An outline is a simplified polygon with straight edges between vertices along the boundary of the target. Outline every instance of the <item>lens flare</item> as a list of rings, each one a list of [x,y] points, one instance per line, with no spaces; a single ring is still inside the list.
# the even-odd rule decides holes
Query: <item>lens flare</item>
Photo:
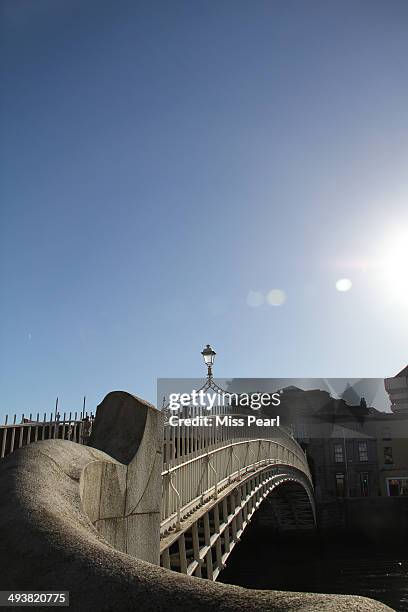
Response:
[[[267,297],[267,301],[270,305],[275,306],[281,306],[286,300],[286,295],[284,291],[280,289],[273,289],[268,292]]]
[[[336,287],[337,291],[341,292],[345,292],[349,291],[352,287],[352,283],[350,279],[346,278],[344,278],[337,280],[336,285]]]

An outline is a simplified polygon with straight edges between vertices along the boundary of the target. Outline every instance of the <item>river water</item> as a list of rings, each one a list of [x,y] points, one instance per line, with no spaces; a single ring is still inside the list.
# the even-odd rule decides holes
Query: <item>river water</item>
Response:
[[[258,526],[254,521],[247,529],[227,561],[227,567],[220,575],[217,581],[243,586],[248,588],[363,595],[379,600],[399,612],[408,612],[408,545],[399,538],[383,538],[375,542],[360,540],[355,537],[341,537],[293,534],[289,537],[279,536],[268,528]]]

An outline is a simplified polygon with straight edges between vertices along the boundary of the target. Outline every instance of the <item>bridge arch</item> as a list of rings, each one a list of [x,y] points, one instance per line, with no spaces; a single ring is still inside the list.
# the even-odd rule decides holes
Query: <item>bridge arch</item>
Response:
[[[315,525],[315,507],[311,482],[302,470],[289,465],[274,463],[246,473],[242,478],[227,485],[222,492],[205,503],[182,521],[179,528],[170,530],[161,540],[160,562],[163,567],[186,574],[216,581],[220,571],[225,568],[228,557],[239,542],[245,530],[258,510],[268,504],[274,525],[280,529],[292,528],[303,529],[313,529]]]
[[[271,528],[278,533],[301,530],[305,531],[314,529],[316,525],[315,505],[313,496],[309,487],[295,479],[289,479],[284,481],[272,490],[270,494],[265,498],[264,502],[257,515],[258,525]]]

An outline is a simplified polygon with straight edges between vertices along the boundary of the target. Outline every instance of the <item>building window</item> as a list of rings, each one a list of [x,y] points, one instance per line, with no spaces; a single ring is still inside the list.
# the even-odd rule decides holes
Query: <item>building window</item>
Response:
[[[387,464],[393,464],[393,454],[392,447],[384,447],[384,463]]]
[[[387,427],[383,429],[383,440],[386,441],[390,441],[391,439],[391,431],[389,427]]]
[[[344,473],[336,473],[335,477],[336,489],[336,496],[339,497],[344,497],[345,493],[345,477]]]
[[[369,477],[368,473],[364,472],[363,472],[361,473],[360,474],[360,484],[361,496],[365,497],[369,496]]]
[[[404,478],[388,478],[387,482],[388,496],[408,496],[408,477]]]
[[[334,459],[335,463],[340,463],[344,462],[344,452],[343,445],[339,443],[335,443],[337,444],[334,444]]]
[[[358,451],[359,461],[362,462],[367,462],[368,460],[368,449],[367,442],[359,442],[358,445]]]

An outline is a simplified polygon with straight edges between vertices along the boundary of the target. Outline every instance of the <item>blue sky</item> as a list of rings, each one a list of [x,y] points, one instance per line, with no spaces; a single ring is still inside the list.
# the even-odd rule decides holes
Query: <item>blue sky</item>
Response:
[[[404,275],[408,265],[408,4],[404,1],[205,1],[121,2],[61,0],[1,1],[1,184],[0,267],[2,294],[0,305],[0,414],[51,410],[58,394],[62,411],[79,410],[84,393],[93,409],[110,389],[125,389],[155,402],[156,377],[196,377],[206,373],[199,353],[206,342],[212,343],[218,352],[215,373],[223,377],[382,377],[394,374],[408,362],[408,289]],[[264,299],[272,288],[284,292],[285,302],[276,307]],[[344,277],[352,281],[351,291],[337,292],[335,283]]]

